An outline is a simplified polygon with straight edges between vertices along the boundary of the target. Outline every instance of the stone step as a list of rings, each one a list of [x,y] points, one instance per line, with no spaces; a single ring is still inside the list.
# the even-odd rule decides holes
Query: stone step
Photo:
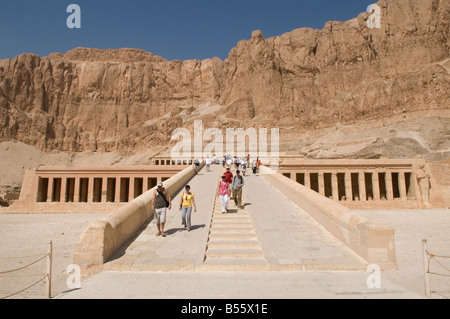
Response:
[[[219,216],[215,217],[214,216],[210,224],[218,224],[222,223],[224,224],[237,223],[252,224],[251,219],[248,217],[244,216],[238,217],[234,217],[222,218]]]
[[[207,245],[207,249],[245,249],[250,248],[261,249],[260,243],[256,240],[232,240],[234,241],[226,240],[225,241],[219,240],[210,240]]]
[[[257,240],[256,234],[254,233],[211,233],[209,236],[209,241],[227,241],[246,240]]]
[[[259,258],[264,259],[264,255],[262,250],[258,248],[236,248],[232,249],[218,248],[212,249],[207,249],[205,255],[207,259],[217,258],[224,259],[231,258],[229,259],[244,258],[250,259],[255,258]]]
[[[218,271],[224,270],[233,271],[238,271],[242,269],[239,267],[229,267],[232,266],[237,266],[241,265],[247,268],[252,265],[257,265],[261,266],[268,265],[267,261],[263,258],[206,258],[203,264],[222,266],[225,268],[220,267],[215,269]],[[252,270],[259,271],[257,270],[263,271],[268,269],[265,268],[256,268]]]
[[[242,214],[228,213],[222,214],[221,212],[218,214],[213,215],[213,221],[214,219],[217,220],[251,220],[249,214]]]
[[[211,228],[222,227],[252,227],[252,225],[251,221],[224,221],[222,220],[218,221],[214,221],[214,219],[211,223]]]
[[[211,227],[210,232],[210,234],[214,233],[221,234],[230,234],[241,233],[252,234],[256,234],[254,228],[252,227]]]
[[[222,213],[221,208],[220,210],[214,211],[212,216],[214,217],[221,216],[226,216],[230,217],[232,216],[237,217],[241,217],[245,216],[249,217],[250,216],[248,212],[241,210],[234,210],[230,209],[228,213]]]

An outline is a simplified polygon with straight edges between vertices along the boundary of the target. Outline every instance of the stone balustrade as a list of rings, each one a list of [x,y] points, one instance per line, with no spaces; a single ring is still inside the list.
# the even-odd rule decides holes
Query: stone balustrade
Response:
[[[307,187],[300,184],[274,171],[267,167],[261,166],[261,173],[269,182],[314,219],[318,222],[337,238],[351,249],[368,263],[378,264],[383,269],[396,269],[396,261],[394,235],[394,230],[390,225],[375,223],[366,218],[351,212],[350,209],[330,199],[323,196]]]

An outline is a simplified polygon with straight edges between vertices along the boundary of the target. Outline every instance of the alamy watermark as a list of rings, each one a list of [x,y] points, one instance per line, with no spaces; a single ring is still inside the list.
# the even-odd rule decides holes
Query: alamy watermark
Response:
[[[366,272],[370,273],[366,281],[367,287],[370,289],[380,289],[381,287],[381,269],[379,265],[375,264],[369,264],[367,268]]]
[[[242,128],[226,128],[225,137],[222,130],[215,128],[209,128],[204,131],[202,120],[194,120],[193,139],[188,129],[184,128],[177,128],[172,133],[171,140],[179,142],[171,149],[171,156],[172,160],[179,160],[202,159],[213,154],[220,156],[230,154],[242,158],[249,154],[252,159],[261,158],[262,162],[267,165],[273,170],[277,170],[279,166],[279,128],[274,128],[270,129],[270,141],[268,140],[268,128],[248,128],[245,130]],[[204,142],[211,142],[204,147]]]
[[[66,270],[66,274],[68,274],[68,277],[66,281],[66,286],[70,289],[77,289],[81,288],[81,269],[79,265],[75,264],[69,264]]]
[[[75,4],[71,4],[67,7],[66,11],[67,13],[71,13],[68,17],[66,21],[66,24],[68,28],[72,29],[77,28],[77,29],[81,28],[81,9],[79,5]]]
[[[372,4],[368,6],[367,11],[370,14],[367,20],[367,24],[368,28],[372,29],[377,28],[377,29],[381,28],[381,9],[379,5],[375,4]]]

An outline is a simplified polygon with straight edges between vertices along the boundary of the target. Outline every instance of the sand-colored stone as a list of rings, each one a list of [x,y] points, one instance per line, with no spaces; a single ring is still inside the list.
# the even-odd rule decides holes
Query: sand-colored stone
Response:
[[[304,28],[266,39],[260,31],[253,32],[250,39],[239,41],[224,61],[217,58],[203,60],[169,61],[140,50],[132,49],[105,50],[77,48],[64,54],[52,54],[47,57],[26,54],[0,61],[0,138],[7,140],[18,140],[42,150],[108,152],[118,150],[124,154],[167,143],[173,130],[178,127],[192,128],[192,119],[203,119],[205,125],[219,128],[239,126],[264,127],[286,127],[297,132],[401,115],[408,116],[417,112],[449,110],[449,45],[450,5],[447,1],[419,0],[379,1],[382,14],[381,29],[369,29],[366,24],[367,12],[347,22],[327,22],[322,30]]]

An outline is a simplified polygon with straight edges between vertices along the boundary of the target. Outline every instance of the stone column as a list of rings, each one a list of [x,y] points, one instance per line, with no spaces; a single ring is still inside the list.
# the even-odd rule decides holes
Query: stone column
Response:
[[[115,198],[115,202],[118,203],[120,202],[121,188],[121,179],[120,177],[116,177]]]
[[[74,202],[80,202],[80,177],[75,177],[74,190]]]
[[[89,177],[88,180],[87,201],[88,203],[92,203],[93,202],[94,186],[94,179],[93,177]]]
[[[61,177],[61,202],[66,203],[67,193],[67,177]]]
[[[365,175],[364,171],[360,171],[359,173],[358,171],[359,185],[359,191],[360,201],[365,201],[367,200],[366,189],[365,179]]]
[[[311,189],[310,174],[310,172],[309,171],[305,171],[305,187],[309,188],[310,189]]]
[[[374,171],[372,174],[372,186],[373,196],[373,200],[380,200],[380,191],[378,171]]]
[[[130,202],[134,199],[135,183],[135,177],[130,177],[129,180],[129,192],[128,201]]]
[[[295,181],[296,181],[296,171],[290,171],[290,178]]]
[[[143,177],[143,193],[147,192],[148,190],[148,177]]]
[[[333,200],[337,201],[338,203],[339,199],[338,180],[337,176],[337,172],[332,172],[332,192]]]
[[[324,174],[323,172],[319,172],[318,175],[318,182],[319,194],[323,196],[325,196],[324,178]]]
[[[107,181],[108,181],[107,177],[103,177],[102,180],[102,184],[101,197],[101,201],[102,203],[106,203],[107,201]]]
[[[406,186],[405,175],[405,171],[403,170],[402,169],[399,173],[399,184],[400,196],[401,200],[407,200]]]
[[[353,201],[352,187],[351,182],[351,173],[349,172],[345,172],[345,186],[346,200],[349,201]]]
[[[385,176],[386,190],[386,194],[387,200],[393,200],[393,189],[392,176],[392,172],[389,170],[387,170]]]
[[[54,183],[54,179],[53,177],[49,177],[48,179],[48,183],[47,196],[46,202],[52,202],[53,200],[53,195]]]

